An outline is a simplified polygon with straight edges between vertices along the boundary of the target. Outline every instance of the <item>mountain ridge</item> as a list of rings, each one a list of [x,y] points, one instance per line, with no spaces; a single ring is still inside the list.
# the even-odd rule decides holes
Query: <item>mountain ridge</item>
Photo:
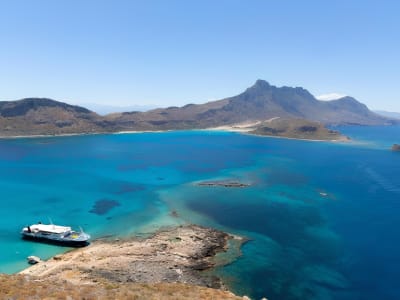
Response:
[[[400,121],[379,115],[369,110],[367,106],[353,98],[348,96],[336,100],[326,101],[317,100],[308,90],[301,87],[276,87],[263,80],[258,79],[254,84],[238,95],[202,104],[190,104],[180,107],[157,108],[144,112],[133,111],[129,112],[114,113],[102,116],[86,108],[61,102],[46,98],[27,98],[15,101],[8,101],[0,102],[0,135],[5,136],[28,135],[52,135],[61,134],[111,132],[121,131],[201,129],[234,124],[250,121],[262,121],[278,117],[289,121],[293,119],[303,119],[328,125],[343,125],[347,124],[368,125],[386,125],[395,124]]]
[[[341,125],[345,124],[374,125],[393,124],[394,120],[380,116],[372,112],[363,104],[352,98],[347,96],[340,99],[329,101],[319,101],[306,89],[299,87],[276,87],[263,80],[257,80],[254,85],[248,88],[243,92],[235,96],[202,104],[194,104],[181,107],[173,107],[142,112],[115,114],[109,117],[121,125],[128,124],[143,128],[183,129],[188,128],[204,128],[231,124],[249,121],[260,121],[276,117],[281,117],[287,119],[300,118],[320,122],[327,125]]]
[[[383,115],[382,116],[394,119],[400,119],[400,113],[398,112],[385,111],[379,110],[377,110],[373,111],[379,115]]]

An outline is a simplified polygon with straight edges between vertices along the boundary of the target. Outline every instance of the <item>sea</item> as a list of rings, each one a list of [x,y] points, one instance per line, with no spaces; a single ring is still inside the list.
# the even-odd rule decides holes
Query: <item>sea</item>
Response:
[[[40,221],[82,228],[96,239],[148,234],[164,226],[192,223],[213,227],[245,237],[248,241],[242,245],[240,256],[230,264],[218,267],[213,273],[221,277],[234,293],[258,299],[265,297],[270,300],[315,299],[361,300],[368,299],[400,299],[400,154],[390,150],[392,144],[400,142],[400,126],[365,127],[349,126],[336,128],[351,138],[350,142],[318,142],[262,137],[235,133],[212,131],[175,131],[160,133],[108,134],[55,137],[0,139],[0,273],[14,273],[28,267],[26,256],[35,255],[45,259],[70,249],[21,240],[20,231],[24,226]],[[237,188],[197,186],[200,181],[232,180],[250,184],[249,188]]]

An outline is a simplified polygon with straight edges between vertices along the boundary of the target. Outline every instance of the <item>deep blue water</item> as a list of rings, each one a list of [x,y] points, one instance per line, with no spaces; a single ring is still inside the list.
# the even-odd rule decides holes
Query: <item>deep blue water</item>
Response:
[[[391,144],[400,142],[400,127],[344,127],[339,129],[352,138],[354,142],[345,144],[299,141],[258,137],[230,133],[197,131],[137,134],[79,136],[68,137],[0,140],[0,187],[1,191],[0,214],[0,272],[12,273],[26,267],[26,256],[37,255],[45,258],[64,250],[58,247],[22,241],[19,236],[19,229],[26,224],[50,218],[56,223],[81,226],[95,237],[150,232],[164,225],[192,222],[215,227],[245,236],[250,239],[242,248],[243,255],[234,263],[216,270],[236,293],[271,299],[400,299],[400,240],[400,154],[389,151]],[[250,188],[234,189],[195,186],[196,180],[233,179],[253,184]],[[170,215],[173,210],[178,211],[179,219]]]

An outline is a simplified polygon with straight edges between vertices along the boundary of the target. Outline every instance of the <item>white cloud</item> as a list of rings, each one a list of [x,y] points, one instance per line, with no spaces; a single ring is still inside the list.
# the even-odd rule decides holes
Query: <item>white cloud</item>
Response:
[[[316,99],[326,101],[339,99],[344,97],[348,95],[337,93],[328,93],[330,94],[325,94],[317,96],[316,95]]]

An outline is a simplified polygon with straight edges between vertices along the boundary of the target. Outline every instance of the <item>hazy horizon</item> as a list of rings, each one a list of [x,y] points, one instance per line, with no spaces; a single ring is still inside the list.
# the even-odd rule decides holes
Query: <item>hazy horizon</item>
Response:
[[[0,102],[5,101],[10,101],[21,100],[27,98],[46,98],[70,104],[84,107],[101,115],[104,115],[117,112],[136,111],[140,111],[144,112],[150,110],[158,108],[165,108],[176,105],[172,104],[165,103],[161,104],[141,104],[137,103],[115,104],[114,105],[112,101],[110,102],[99,103],[94,101],[92,102],[67,101],[58,99],[54,99],[47,97],[44,96],[40,97],[26,97],[19,99],[0,100]],[[352,97],[351,95],[342,94],[338,93],[327,93],[329,94],[317,95],[313,95],[317,100],[324,101],[330,101],[339,99],[347,96]],[[394,117],[389,114],[399,114],[400,112],[368,107],[370,110],[388,117]],[[236,96],[236,95],[230,95],[220,99],[209,99],[202,101],[193,102],[181,104],[177,105],[181,107],[187,104],[203,104],[212,101],[216,101],[221,100],[225,98]],[[362,103],[364,102],[359,99],[355,99]]]

